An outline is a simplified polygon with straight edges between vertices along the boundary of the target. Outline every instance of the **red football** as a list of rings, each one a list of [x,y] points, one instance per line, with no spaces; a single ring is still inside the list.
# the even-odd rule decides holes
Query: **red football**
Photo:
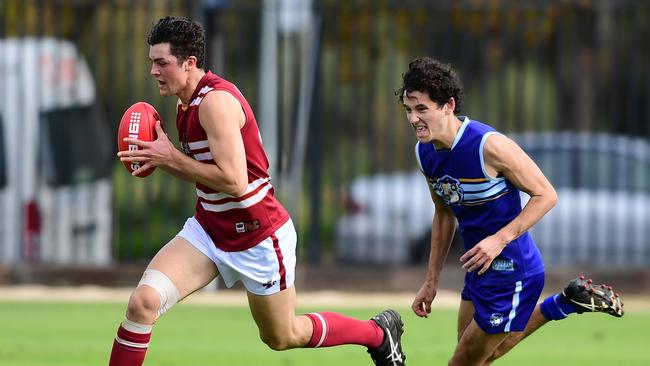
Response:
[[[130,144],[122,140],[127,137],[134,138],[144,141],[152,141],[156,139],[157,135],[155,131],[155,124],[161,118],[153,106],[145,102],[137,102],[127,109],[121,118],[118,130],[118,151],[133,150],[138,150],[138,145]],[[139,168],[140,162],[122,162],[130,173]],[[149,169],[137,176],[139,177],[145,177],[149,175],[154,171],[155,167]]]

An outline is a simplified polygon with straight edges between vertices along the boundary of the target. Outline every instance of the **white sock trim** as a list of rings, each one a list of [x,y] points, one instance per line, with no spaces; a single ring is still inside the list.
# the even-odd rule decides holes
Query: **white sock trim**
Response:
[[[328,329],[327,328],[327,324],[325,320],[321,314],[315,313],[311,313],[311,315],[313,315],[319,319],[321,323],[322,327],[322,332],[321,337],[319,341],[313,348],[317,348],[321,346],[324,341],[325,340]]]
[[[121,322],[122,327],[128,331],[135,333],[142,334],[146,334],[151,333],[153,325],[143,324],[135,322],[132,321],[126,318],[125,319],[122,323]]]
[[[119,343],[123,345],[135,348],[139,348],[144,349],[148,348],[149,344],[149,342],[147,343],[136,343],[124,340],[117,336],[116,336],[115,340]]]

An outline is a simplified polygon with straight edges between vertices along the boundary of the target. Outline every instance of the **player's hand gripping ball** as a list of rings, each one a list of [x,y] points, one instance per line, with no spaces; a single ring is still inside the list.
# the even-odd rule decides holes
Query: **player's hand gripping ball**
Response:
[[[149,142],[154,141],[157,137],[155,129],[156,122],[160,120],[160,116],[153,106],[145,102],[137,102],[127,109],[121,118],[118,130],[118,151],[139,150],[138,145],[128,143],[123,140],[127,137]],[[130,174],[140,168],[140,162],[130,162],[124,161],[123,163]],[[154,171],[155,166],[137,175],[139,177],[145,177],[149,175]]]

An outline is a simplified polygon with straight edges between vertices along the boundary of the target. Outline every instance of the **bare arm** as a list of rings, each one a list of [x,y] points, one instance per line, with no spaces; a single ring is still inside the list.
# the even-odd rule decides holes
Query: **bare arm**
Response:
[[[199,118],[201,125],[206,132],[210,149],[215,165],[202,163],[191,158],[184,164],[168,167],[169,171],[182,173],[192,181],[198,182],[224,193],[236,196],[242,195],[245,191],[248,183],[245,151],[240,129],[244,124],[245,118],[240,102],[229,93],[225,91],[213,91],[206,95],[200,105]]]
[[[445,205],[440,198],[429,187],[435,207],[435,213],[432,224],[431,245],[427,274],[424,282],[417,294],[412,304],[412,309],[417,316],[426,317],[431,311],[431,304],[437,293],[438,282],[441,271],[448,254],[457,224],[455,217],[449,206]]]
[[[240,196],[245,192],[248,182],[245,152],[240,130],[244,123],[245,117],[240,104],[230,93],[223,91],[213,91],[205,96],[199,107],[199,117],[201,125],[206,132],[211,155],[216,164],[203,163],[185,155],[173,146],[158,124],[157,129],[158,138],[152,142],[147,142],[136,140],[128,141],[138,145],[141,150],[129,151],[123,151],[118,154],[123,161],[139,161],[146,162],[132,174],[137,175],[152,166],[159,166],[169,173],[177,177],[188,181],[200,183],[219,191],[234,196]]]
[[[551,184],[531,158],[513,141],[505,136],[499,134],[495,134],[488,137],[484,147],[484,161],[487,172],[492,176],[502,175],[519,189],[530,195],[530,199],[520,214],[509,223],[493,235],[485,238],[462,256],[463,268],[469,272],[480,268],[479,275],[488,270],[492,262],[501,252],[505,246],[528,230],[544,216],[557,203],[557,195]]]

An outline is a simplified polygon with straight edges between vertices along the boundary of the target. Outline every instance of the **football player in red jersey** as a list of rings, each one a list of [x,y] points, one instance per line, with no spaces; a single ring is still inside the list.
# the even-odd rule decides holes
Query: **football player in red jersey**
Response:
[[[401,349],[402,322],[398,313],[389,309],[368,320],[356,320],[333,312],[325,312],[295,315],[296,293],[294,285],[296,233],[289,215],[275,197],[268,172],[268,161],[262,145],[256,120],[251,107],[235,85],[203,68],[205,41],[201,24],[186,18],[165,17],[152,27],[147,39],[150,48],[151,74],[158,84],[161,96],[178,96],[177,125],[182,151],[175,148],[158,123],[156,127],[158,138],[152,143],[129,138],[124,141],[140,146],[139,150],[118,152],[122,162],[141,161],[141,167],[132,173],[137,175],[152,167],[158,167],[179,178],[196,183],[197,201],[195,214],[187,220],[180,232],[155,255],[130,298],[124,321],[119,326],[111,354],[109,366],[142,365],[153,326],[159,317],[176,303],[220,276],[229,287],[239,280],[245,286],[252,315],[258,327],[261,340],[275,351],[301,347],[325,347],[346,344],[364,345],[377,365],[404,365],[405,357]]]

